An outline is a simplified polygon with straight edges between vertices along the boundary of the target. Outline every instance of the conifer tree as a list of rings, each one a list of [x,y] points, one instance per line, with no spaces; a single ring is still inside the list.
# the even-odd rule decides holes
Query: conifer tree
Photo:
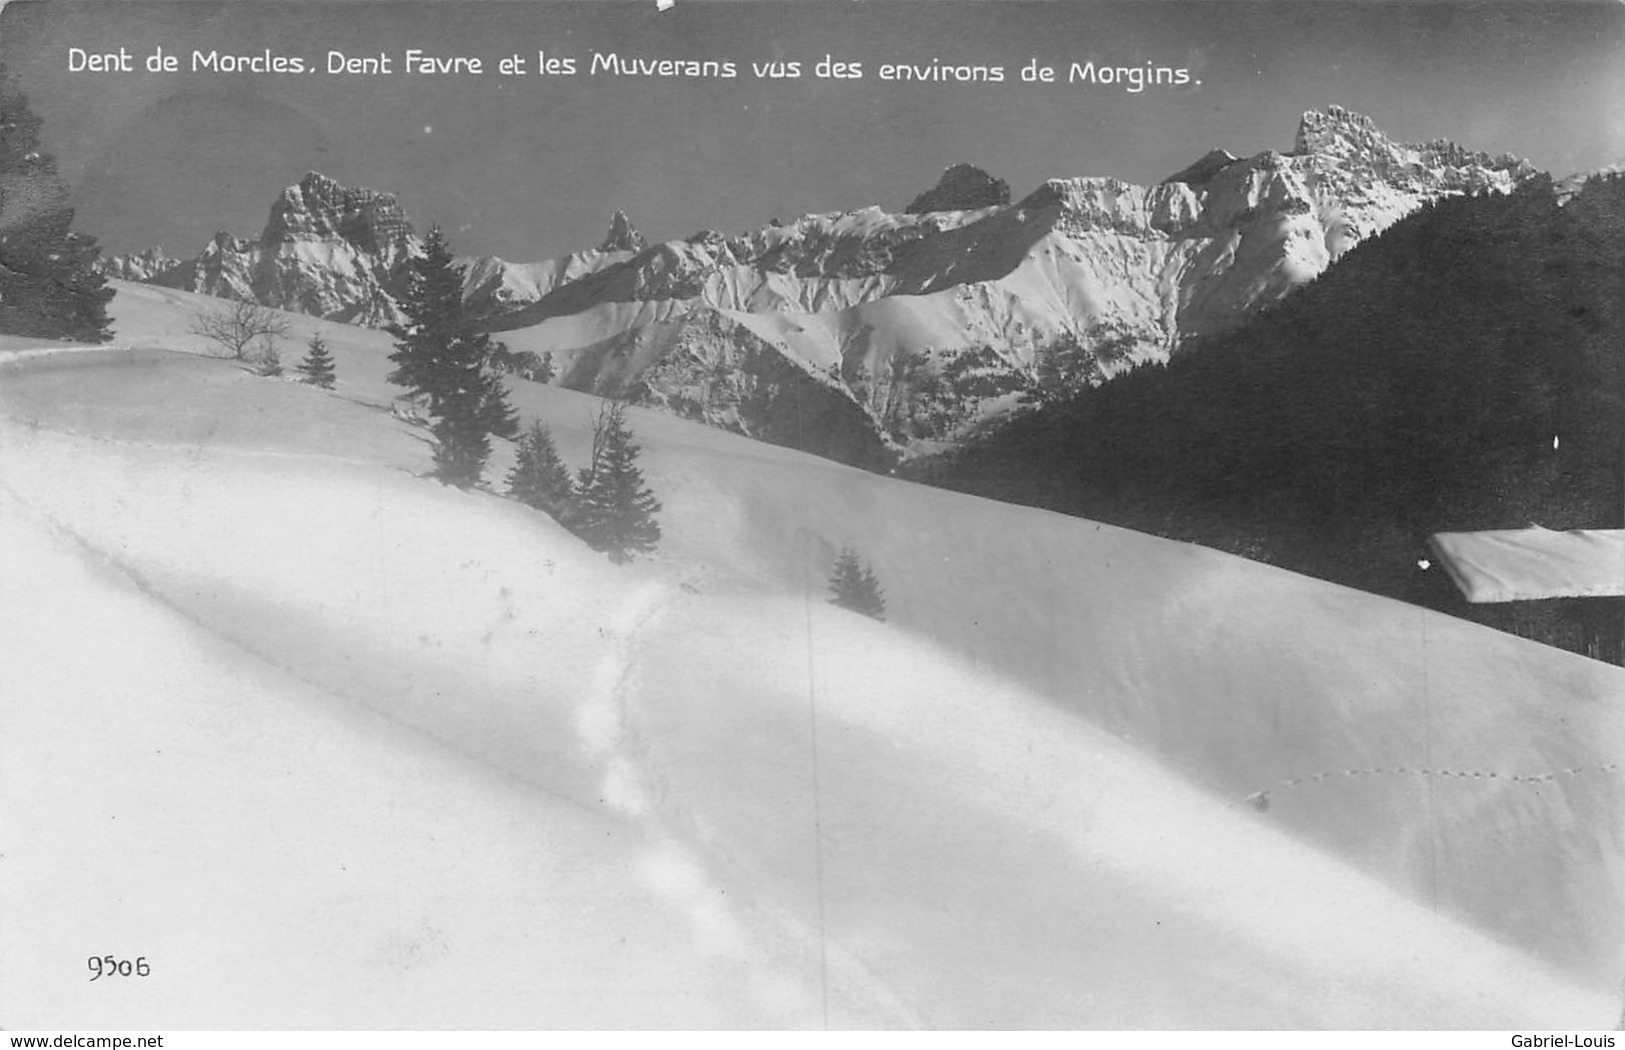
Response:
[[[884,596],[877,578],[866,563],[862,562],[856,552],[850,548],[843,548],[838,557],[829,584],[832,604],[863,614],[879,621],[886,619]]]
[[[39,150],[40,118],[29,110],[26,99],[0,66],[0,333],[101,342],[111,338],[106,306],[114,294],[94,267],[100,252],[95,239],[73,231],[68,187],[57,173],[54,159]]]
[[[486,371],[482,375],[483,387],[480,397],[480,420],[487,433],[508,440],[516,439],[519,434],[519,422],[517,414],[507,399],[506,387],[499,375]]]
[[[433,226],[425,239],[421,254],[413,259],[407,289],[400,301],[408,322],[391,329],[399,341],[390,359],[398,367],[386,378],[426,399],[436,441],[434,474],[446,483],[466,488],[478,483],[489,452],[491,435],[512,439],[518,432],[518,420],[507,400],[502,380],[491,371],[490,361],[498,347],[485,332],[478,331],[462,299],[462,275],[439,228]]]
[[[1061,333],[1041,351],[1036,364],[1038,394],[1040,399],[1048,401],[1064,400],[1099,384],[1103,377],[1097,356],[1076,332],[1066,331]]]
[[[407,286],[399,303],[408,320],[390,329],[398,340],[389,359],[398,366],[385,378],[427,399],[429,414],[440,416],[441,400],[456,382],[454,362],[464,362],[477,357],[482,365],[489,348],[479,344],[470,345],[462,296],[462,279],[438,225],[429,230],[420,252],[409,265]]]
[[[333,359],[329,353],[324,339],[319,334],[313,334],[309,340],[307,355],[295,368],[304,376],[303,382],[325,389],[331,389],[334,384],[335,371]]]
[[[434,475],[445,483],[461,488],[470,488],[479,483],[484,465],[491,452],[489,431],[485,427],[482,415],[483,401],[477,397],[454,395],[443,399],[441,413],[433,423],[432,432],[435,438],[434,459]]]
[[[263,340],[250,361],[251,366],[255,374],[264,377],[275,377],[283,374],[280,352],[274,341],[268,338]]]
[[[581,471],[573,530],[595,549],[606,552],[617,564],[629,561],[635,553],[652,552],[662,533],[654,516],[662,506],[646,486],[635,460],[640,450],[626,425],[622,406],[617,403],[601,411],[596,420],[591,463]]]
[[[570,473],[560,458],[548,427],[543,423],[536,421],[520,439],[516,463],[507,477],[507,490],[510,497],[548,514],[562,523],[571,524],[576,493]]]

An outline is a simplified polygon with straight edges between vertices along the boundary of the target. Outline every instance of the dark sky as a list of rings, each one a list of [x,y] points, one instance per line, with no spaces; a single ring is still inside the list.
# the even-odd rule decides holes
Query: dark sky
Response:
[[[76,191],[79,226],[118,252],[160,243],[177,256],[194,254],[215,230],[256,236],[278,191],[314,168],[346,183],[395,192],[419,229],[440,222],[457,251],[528,260],[597,245],[614,209],[624,209],[651,240],[685,236],[705,227],[734,232],[811,212],[904,205],[951,163],[972,162],[1007,180],[1019,197],[1050,176],[1109,175],[1140,183],[1160,180],[1216,146],[1242,155],[1290,148],[1300,113],[1336,103],[1365,114],[1400,141],[1448,137],[1469,148],[1516,153],[1559,175],[1625,160],[1625,3],[1509,3],[1151,0],[1127,3],[924,0],[682,0],[664,13],[650,0],[502,3],[225,3],[76,2],[12,3],[0,13],[0,55],[44,120],[47,147]],[[1130,92],[1117,84],[1022,84],[1018,71],[1033,57],[1065,77],[1069,62],[1188,68],[1196,84]],[[733,60],[739,77],[717,81],[589,75],[594,50],[626,57]],[[1006,83],[885,83],[878,78],[882,62],[1004,65]],[[192,50],[299,56],[319,68],[312,74],[190,72]],[[401,68],[406,49],[485,60],[480,76],[408,74]],[[327,51],[392,56],[392,75],[327,75]],[[136,73],[70,72],[72,48],[134,55]],[[784,58],[803,62],[801,80],[758,80],[750,63]],[[862,80],[818,79],[814,65],[826,55],[863,65]],[[536,51],[577,60],[575,77],[537,75]],[[160,46],[180,59],[179,73],[144,73],[142,60]],[[501,76],[497,61],[517,52],[528,62],[526,76]]]

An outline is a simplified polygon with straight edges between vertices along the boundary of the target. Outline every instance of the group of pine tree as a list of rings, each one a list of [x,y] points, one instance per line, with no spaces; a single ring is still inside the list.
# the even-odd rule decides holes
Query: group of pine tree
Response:
[[[69,188],[56,171],[54,159],[40,149],[41,119],[31,111],[24,96],[0,66],[0,333],[101,343],[112,337],[106,308],[114,293],[94,266],[100,253],[95,239],[73,230]]]
[[[626,424],[623,407],[617,402],[601,410],[595,421],[592,449],[588,463],[573,480],[557,450],[548,427],[537,421],[520,439],[515,463],[507,479],[508,495],[552,517],[596,549],[607,553],[613,562],[627,562],[634,554],[652,552],[662,535],[656,516],[662,506],[646,486],[636,460],[640,450]]]
[[[1424,567],[1430,533],[1500,528],[1601,529],[1621,526],[1625,462],[1625,177],[1594,178],[1564,204],[1547,178],[1531,181],[1512,194],[1451,198],[1426,207],[1352,250],[1318,279],[1238,330],[1181,349],[1165,367],[1145,367],[1041,405],[988,439],[937,462],[932,480],[962,490],[1212,546],[1375,593],[1406,600],[1604,659],[1620,658],[1619,601],[1576,599],[1468,606],[1439,569]]]
[[[508,401],[499,365],[508,352],[480,328],[465,306],[462,294],[463,277],[438,226],[425,237],[422,252],[413,260],[408,287],[400,302],[407,321],[392,330],[397,339],[389,381],[408,389],[429,415],[434,441],[434,476],[445,483],[466,489],[480,483],[493,438],[518,439],[516,462],[506,481],[509,496],[546,513],[617,563],[653,550],[660,539],[659,503],[645,483],[637,461],[639,451],[619,402],[605,407],[596,417],[590,459],[574,479],[562,461],[547,426],[537,421],[521,437],[518,418]]]
[[[886,620],[886,604],[880,583],[870,566],[851,548],[843,548],[838,555],[829,583],[830,603],[880,621]]]

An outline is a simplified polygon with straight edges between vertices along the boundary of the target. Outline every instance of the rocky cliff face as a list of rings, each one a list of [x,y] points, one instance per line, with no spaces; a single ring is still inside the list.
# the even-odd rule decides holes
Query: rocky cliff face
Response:
[[[177,263],[156,250],[108,260],[105,269],[109,274],[221,297],[255,300],[264,305],[361,325],[385,325],[401,319],[396,297],[404,287],[407,263],[418,242],[394,196],[370,190],[347,188],[314,171],[281,193],[257,241],[219,233],[195,258]]]
[[[632,224],[624,212],[616,211],[613,216],[610,227],[603,242],[598,247],[599,252],[635,252],[643,250],[647,245],[645,240]]]
[[[556,288],[494,323],[512,343],[577,362],[567,381],[630,390],[698,416],[750,429],[728,387],[713,385],[696,401],[686,379],[677,397],[663,353],[724,361],[741,341],[758,340],[864,411],[875,430],[898,454],[938,447],[1027,397],[1099,380],[1142,362],[1164,360],[1190,338],[1231,328],[1321,272],[1353,247],[1429,201],[1456,194],[1508,191],[1535,171],[1524,161],[1469,152],[1444,141],[1412,146],[1391,141],[1366,118],[1335,107],[1303,115],[1291,154],[1267,152],[1243,159],[1218,149],[1157,186],[1140,186],[1103,178],[1053,179],[1013,204],[892,214],[876,208],[809,217],[732,237],[709,231],[653,247]],[[603,370],[600,347],[642,345],[647,371]],[[950,187],[970,181],[961,171]]]
[[[910,213],[919,213],[950,210],[968,210],[1007,205],[1011,197],[1009,186],[1004,180],[995,178],[979,168],[966,164],[957,164],[946,169],[935,187],[917,196],[904,210]]]
[[[902,214],[872,208],[803,218],[732,236],[712,231],[649,246],[620,212],[598,249],[537,263],[466,259],[465,296],[515,352],[550,353],[567,386],[633,397],[722,425],[863,462],[942,446],[1025,399],[1096,382],[1143,362],[1164,360],[1190,338],[1233,327],[1321,272],[1354,246],[1426,203],[1448,195],[1507,191],[1535,171],[1524,161],[1470,152],[1445,141],[1409,146],[1388,140],[1369,119],[1334,107],[1303,115],[1291,154],[1268,151],[1245,159],[1217,149],[1154,187],[1095,177],[1050,180],[1013,204],[990,175],[960,164]],[[173,266],[145,255],[111,263],[155,282],[218,294],[247,295],[271,305],[364,324],[389,323],[414,239],[392,196],[342,187],[315,173],[283,193],[257,243],[220,236],[194,260]],[[816,441],[778,416],[792,406],[821,420]]]
[[[273,207],[259,242],[253,281],[254,296],[266,304],[352,323],[374,325],[402,320],[395,298],[405,288],[408,261],[417,249],[418,241],[393,195],[342,186],[321,174],[309,173],[297,185],[286,188]]]

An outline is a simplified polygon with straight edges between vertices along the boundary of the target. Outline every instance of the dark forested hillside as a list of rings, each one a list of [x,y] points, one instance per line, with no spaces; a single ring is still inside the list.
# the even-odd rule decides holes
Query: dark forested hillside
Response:
[[[1164,367],[1143,368],[1062,403],[1039,408],[946,460],[919,466],[920,475],[958,489],[1088,517],[1221,548],[1355,587],[1427,605],[1568,648],[1618,658],[1619,603],[1593,600],[1468,607],[1438,568],[1422,569],[1425,536],[1435,531],[1540,525],[1550,528],[1617,527],[1622,524],[1622,440],[1625,436],[1625,178],[1595,179],[1561,208],[1544,178],[1511,195],[1450,199],[1428,207],[1357,248],[1319,279],[1239,331],[1193,346]]]

